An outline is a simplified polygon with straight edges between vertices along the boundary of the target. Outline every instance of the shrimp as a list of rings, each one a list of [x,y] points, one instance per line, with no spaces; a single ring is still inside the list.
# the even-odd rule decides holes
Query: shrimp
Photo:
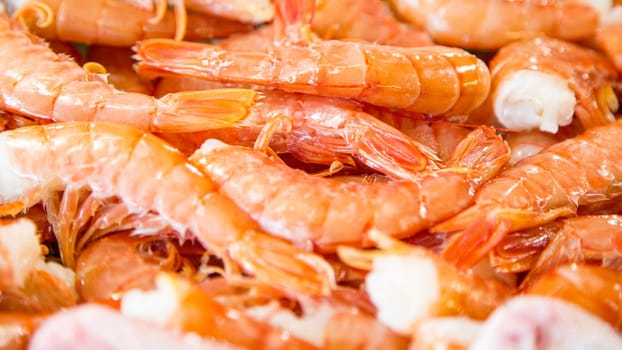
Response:
[[[490,76],[486,65],[474,55],[460,49],[437,46],[414,48],[395,47],[366,43],[330,40],[322,41],[307,40],[314,6],[312,1],[278,1],[274,30],[277,44],[268,51],[230,51],[216,45],[158,39],[145,40],[137,44],[138,72],[148,77],[175,74],[222,82],[270,87],[286,91],[325,96],[353,98],[359,101],[385,107],[392,107],[418,113],[448,116],[466,114],[478,107],[485,99],[490,89]]]
[[[560,265],[567,263],[598,263],[605,267],[618,270],[622,270],[622,218],[617,215],[600,215],[596,216],[580,216],[564,220],[558,224],[557,232],[539,256],[523,281],[521,286],[527,286],[545,272]]]
[[[2,278],[0,285],[2,296],[0,304],[1,309],[26,312],[52,312],[68,306],[74,305],[77,301],[77,294],[74,288],[74,272],[54,262],[45,262],[41,250],[39,240],[35,231],[35,225],[29,219],[20,219],[18,220],[0,221],[0,274]]]
[[[310,29],[324,39],[358,39],[385,45],[403,46],[407,47],[428,46],[434,44],[426,32],[408,24],[399,22],[394,16],[387,3],[380,0],[324,0],[316,2],[316,7]]]
[[[539,0],[426,0],[420,1],[398,0],[389,0],[397,13],[410,22],[426,30],[432,37],[434,41],[441,44],[480,50],[496,50],[514,41],[532,37],[536,35],[544,35],[570,41],[577,41],[591,38],[595,33],[599,24],[600,11],[592,5],[594,1],[560,0],[543,1]]]
[[[550,350],[557,349],[614,349],[622,347],[622,338],[617,331],[609,325],[593,315],[572,304],[555,298],[539,296],[520,296],[512,299],[497,309],[484,324],[476,340],[469,349],[478,350],[507,349],[507,350],[530,349]]]
[[[87,4],[79,0],[9,0],[15,2],[16,11],[12,15],[28,25],[30,30],[35,34],[49,40],[54,39],[64,41],[111,46],[130,47],[140,40],[157,37],[164,38],[170,38],[182,35],[189,40],[200,40],[222,38],[234,33],[252,30],[252,25],[209,15],[189,12],[185,21],[176,17],[169,11],[165,12],[162,19],[155,22],[150,20],[155,15],[150,11],[137,7],[125,1],[107,0],[90,0]]]
[[[211,128],[210,121],[213,116],[225,117],[222,113],[230,107],[233,112],[244,100],[245,96],[250,90],[228,90],[226,94],[210,92],[211,91],[170,94],[160,99],[137,93],[126,93],[115,89],[98,76],[80,67],[67,57],[56,54],[37,38],[11,26],[10,21],[4,14],[0,14],[0,41],[5,49],[0,52],[0,108],[30,117],[59,122],[73,120],[104,120],[130,124],[143,129],[153,131],[183,131],[184,118],[194,119],[190,124],[195,124],[197,116],[201,120],[199,130]],[[177,119],[171,125],[171,118]]]
[[[123,91],[141,93],[147,95],[152,95],[154,90],[152,83],[138,76],[132,67],[134,62],[132,58],[132,51],[128,48],[96,46],[90,46],[86,58],[87,61],[96,62],[104,66],[107,74],[107,81],[114,87]]]
[[[456,213],[471,203],[473,190],[498,171],[509,159],[509,151],[500,137],[490,129],[476,129],[458,147],[455,158],[450,161],[447,169],[423,173],[409,181],[398,181],[379,183],[350,183],[315,177],[272,160],[265,155],[249,148],[229,146],[216,141],[207,141],[189,160],[216,182],[220,191],[228,196],[260,224],[263,229],[275,235],[279,235],[300,245],[313,247],[321,251],[332,251],[337,245],[346,244],[359,246],[368,244],[368,234],[376,230],[401,238],[412,235]],[[453,202],[449,206],[444,199],[451,197]]]
[[[31,338],[28,349],[33,350],[78,350],[82,349],[103,350],[117,350],[132,349],[136,350],[165,349],[194,350],[208,349],[219,350],[240,350],[244,348],[209,339],[200,339],[187,334],[182,334],[142,321],[123,316],[120,312],[102,305],[90,303],[86,303],[77,307],[69,309],[51,316],[42,322]]]
[[[147,291],[132,290],[124,294],[121,303],[121,311],[124,315],[140,319],[185,332],[191,332],[206,338],[222,341],[249,349],[316,349],[316,347],[278,328],[256,320],[241,312],[224,306],[208,293],[204,291],[195,284],[174,275],[161,273],[156,277],[156,289]]]
[[[529,271],[536,262],[540,254],[557,233],[559,228],[558,222],[552,224],[514,232],[507,234],[495,247],[489,254],[489,260],[490,264],[496,271],[508,273],[516,273]]]
[[[560,126],[567,126],[572,122],[574,114],[580,120],[582,125],[587,128],[608,123],[614,119],[613,113],[618,109],[618,101],[612,87],[617,79],[617,72],[604,55],[567,42],[551,38],[539,37],[529,40],[513,43],[501,49],[490,63],[492,82],[491,92],[487,102],[499,123],[504,127],[517,130],[528,130],[537,129],[551,133],[557,133]]]
[[[622,276],[620,272],[597,266],[571,264],[560,266],[540,276],[535,283],[528,287],[524,292],[533,295],[540,295],[558,298],[579,306],[602,319],[618,330],[622,329],[622,296],[619,291],[622,284]]]
[[[381,250],[364,250],[342,246],[338,248],[338,255],[345,262],[351,265],[371,272],[366,277],[365,286],[367,291],[378,310],[377,317],[381,322],[400,334],[409,335],[414,333],[419,322],[431,317],[464,315],[476,320],[483,320],[499,305],[513,294],[513,290],[493,280],[482,279],[470,271],[460,271],[432,252],[424,248],[407,244],[393,239],[378,232],[373,232],[372,238]]]
[[[149,77],[175,74],[231,83],[273,87],[285,91],[327,96],[352,98],[364,102],[386,107],[394,107],[413,112],[438,115],[466,114],[480,105],[488,95],[490,79],[489,73],[484,63],[475,56],[459,49],[439,47],[407,48],[396,48],[374,44],[338,41],[320,41],[304,47],[277,46],[269,52],[227,51],[215,45],[159,39],[148,39],[137,44],[138,70],[139,74]]]
[[[206,138],[216,138],[225,142],[241,145],[256,145],[259,149],[271,148],[277,153],[289,152],[298,159],[308,163],[329,165],[336,161],[348,166],[356,167],[362,165],[397,179],[416,179],[421,171],[438,169],[441,165],[439,160],[431,149],[366,113],[360,104],[343,99],[297,94],[290,94],[277,91],[253,92],[254,97],[245,103],[245,115],[238,118],[210,118],[212,123],[221,123],[220,127],[199,133],[199,147]]]
[[[589,129],[579,136],[561,142],[536,155],[525,159],[509,169],[503,171],[479,190],[475,197],[475,204],[452,218],[431,228],[431,232],[449,232],[462,231],[453,236],[443,253],[444,257],[459,266],[471,266],[497,245],[508,233],[545,224],[561,217],[575,215],[578,206],[603,201],[621,194],[622,169],[619,161],[622,157],[622,145],[617,141],[622,133],[622,121],[617,121],[608,125]]]
[[[21,128],[0,133],[0,215],[14,215],[44,199],[47,191],[89,187],[98,198],[117,197],[126,204],[130,214],[143,215],[154,213],[159,215],[161,226],[170,226],[177,232],[180,239],[195,238],[205,247],[226,261],[228,273],[234,275],[244,271],[261,281],[290,290],[302,290],[312,293],[327,293],[334,284],[333,270],[321,257],[294,247],[280,239],[266,235],[258,230],[256,224],[228,198],[217,193],[215,184],[187,162],[186,157],[160,139],[144,131],[121,124],[105,123],[68,122]],[[66,211],[61,219],[67,223],[74,219]]]

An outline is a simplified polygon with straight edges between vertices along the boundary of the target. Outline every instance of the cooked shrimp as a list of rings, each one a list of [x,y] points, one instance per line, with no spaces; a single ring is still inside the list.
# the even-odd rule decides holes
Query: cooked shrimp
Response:
[[[433,43],[430,37],[426,32],[411,25],[399,22],[394,16],[387,3],[381,0],[324,0],[316,2],[316,8],[310,28],[323,39],[358,39],[385,45],[389,45],[411,47],[432,45]]]
[[[540,276],[534,284],[528,287],[525,291],[527,293],[553,297],[561,299],[579,306],[607,322],[617,329],[622,329],[622,295],[620,291],[622,284],[622,276],[619,271],[611,270],[603,267],[574,264],[560,266]]]
[[[144,291],[136,290],[125,293],[121,303],[121,310],[124,315],[155,323],[159,325],[189,333],[194,333],[206,338],[222,341],[249,349],[316,349],[316,347],[281,329],[256,320],[241,312],[227,307],[221,304],[195,284],[174,275],[163,273],[157,276],[155,290]]]
[[[420,321],[431,317],[464,315],[477,320],[485,319],[493,310],[512,294],[513,290],[493,280],[487,280],[480,278],[471,271],[461,271],[449,264],[434,253],[422,247],[414,246],[392,239],[374,231],[372,238],[381,250],[363,250],[342,246],[338,248],[339,257],[352,266],[371,271],[366,277],[365,286],[367,291],[378,310],[377,317],[382,323],[401,334],[412,335]]]
[[[239,117],[211,118],[210,123],[220,123],[219,128],[200,133],[200,144],[207,138],[216,138],[228,143],[247,145],[255,144],[262,149],[269,146],[277,153],[289,152],[300,160],[309,163],[329,165],[335,161],[351,166],[363,165],[397,179],[416,179],[421,171],[439,169],[440,162],[432,150],[408,136],[365,113],[362,106],[355,102],[337,98],[329,98],[299,94],[291,94],[275,91],[253,92],[253,97],[243,102],[245,115]]]
[[[389,0],[398,14],[412,23],[426,29],[435,42],[446,45],[482,50],[495,50],[514,41],[524,39],[543,34],[552,37],[570,41],[588,39],[594,35],[599,24],[600,13],[596,6],[590,4],[598,1],[566,0],[472,0],[468,1],[456,0],[425,0],[421,1],[399,0]]]
[[[97,75],[90,73],[65,56],[56,54],[37,38],[11,26],[9,19],[0,13],[0,40],[4,48],[0,53],[0,108],[31,117],[54,121],[87,120],[96,120],[111,121],[129,124],[146,130],[157,131],[184,131],[183,121],[186,117],[194,120],[190,123],[196,126],[197,116],[201,120],[199,130],[213,127],[210,116],[223,117],[222,112],[230,107],[235,111],[238,107],[238,102],[244,103],[244,95],[253,91],[239,90],[230,90],[224,95],[217,93],[217,97],[211,92],[195,92],[171,94],[159,99],[136,93],[126,93],[115,89]]]
[[[432,232],[463,231],[454,235],[443,253],[444,257],[450,261],[461,266],[473,265],[500,242],[507,233],[540,225],[551,222],[557,218],[575,214],[579,205],[595,203],[620,195],[622,176],[622,169],[618,160],[622,159],[622,144],[617,141],[622,133],[622,120],[614,123],[589,129],[583,134],[554,145],[545,151],[523,160],[513,167],[502,172],[479,190],[475,197],[475,204],[456,216],[432,228]]]
[[[499,307],[484,324],[477,338],[469,349],[476,350],[483,350],[504,349],[508,350],[529,349],[549,350],[558,349],[614,349],[622,347],[622,336],[612,327],[593,315],[572,304],[555,298],[536,296],[520,296],[512,299],[507,303]]]
[[[186,21],[176,19],[171,11],[166,11],[162,20],[155,22],[150,20],[155,16],[151,11],[135,6],[125,1],[109,0],[90,0],[86,2],[78,0],[8,0],[15,3],[15,11],[13,15],[27,24],[29,28],[33,33],[45,38],[89,44],[129,47],[133,45],[138,41],[148,38],[172,38],[176,35],[182,35],[189,40],[199,40],[225,37],[233,33],[248,31],[252,29],[251,25],[214,16],[189,12]]]
[[[523,281],[523,286],[527,286],[545,272],[560,265],[567,263],[597,263],[602,266],[622,271],[622,217],[615,215],[600,215],[598,216],[582,216],[566,219],[558,223],[557,231],[552,239],[541,253]]]
[[[456,213],[470,203],[474,189],[496,173],[508,161],[509,151],[500,137],[490,129],[476,129],[458,147],[447,169],[430,172],[423,172],[409,181],[374,183],[347,183],[312,176],[272,160],[264,154],[248,148],[230,146],[214,141],[208,141],[189,159],[219,185],[219,190],[227,195],[260,224],[264,230],[292,241],[298,245],[311,246],[323,251],[332,250],[338,245],[345,244],[359,246],[368,244],[368,233],[377,230],[399,238],[412,235]],[[449,206],[446,198],[451,198],[452,202]]]
[[[557,233],[560,226],[556,223],[547,225],[535,227],[530,229],[508,233],[495,247],[489,254],[489,262],[495,271],[510,273],[517,273],[529,271],[538,259],[540,254]]]
[[[0,309],[27,312],[51,312],[73,305],[77,302],[77,295],[74,285],[74,272],[54,262],[45,262],[41,250],[39,239],[35,231],[36,227],[32,222],[26,219],[0,221],[0,274],[1,278],[0,291],[3,296],[0,302]]]
[[[486,65],[474,55],[460,49],[435,46],[416,48],[393,47],[367,43],[336,41],[316,41],[306,40],[314,5],[312,1],[278,1],[275,5],[278,9],[275,19],[275,35],[281,45],[276,45],[268,51],[233,51],[214,45],[158,39],[145,40],[136,45],[139,74],[154,76],[176,74],[223,82],[271,87],[287,91],[326,96],[345,97],[380,106],[400,108],[413,112],[448,116],[466,114],[480,105],[489,93],[490,77]]]
[[[99,63],[105,68],[107,76],[107,80],[111,85],[120,90],[128,92],[135,92],[147,95],[152,95],[154,90],[152,83],[138,76],[133,68],[134,61],[131,57],[133,53],[129,48],[97,46],[90,46],[85,60]]]
[[[198,338],[189,334],[183,334],[139,320],[126,317],[113,309],[97,304],[87,303],[77,307],[69,309],[51,316],[42,322],[31,338],[28,349],[33,350],[79,350],[83,349],[98,350],[124,350],[128,349],[139,350],[165,349],[194,350],[208,349],[215,350],[239,350],[243,348],[214,340]]]
[[[224,259],[229,273],[236,274],[241,268],[261,281],[290,290],[304,290],[310,293],[327,293],[335,281],[332,270],[321,257],[294,247],[284,241],[267,235],[257,230],[256,224],[228,198],[217,193],[213,182],[188,163],[184,155],[153,135],[122,124],[73,122],[21,128],[0,133],[0,215],[15,214],[41,201],[49,191],[88,187],[100,198],[117,197],[128,206],[130,213],[141,215],[157,213],[162,223],[175,229],[180,239],[195,238],[214,253]],[[62,220],[71,222],[74,218],[66,212]]]
[[[596,39],[601,48],[607,55],[615,66],[618,72],[622,72],[622,23],[613,23],[599,29]]]
[[[555,39],[540,37],[534,39],[513,43],[501,49],[490,63],[492,82],[491,93],[487,101],[497,120],[504,127],[517,130],[528,130],[537,129],[555,134],[559,127],[570,125],[575,114],[585,128],[608,123],[614,119],[613,113],[618,109],[618,101],[612,88],[617,78],[617,72],[607,59],[598,53],[570,43]]]

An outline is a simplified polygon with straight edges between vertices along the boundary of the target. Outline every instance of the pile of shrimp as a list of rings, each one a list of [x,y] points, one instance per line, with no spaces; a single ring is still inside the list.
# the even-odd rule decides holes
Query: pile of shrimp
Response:
[[[410,1],[406,0],[80,0],[1,0],[0,13],[0,347],[12,349],[568,349],[622,349],[622,118],[617,114],[622,68],[622,4],[615,1],[561,0]]]

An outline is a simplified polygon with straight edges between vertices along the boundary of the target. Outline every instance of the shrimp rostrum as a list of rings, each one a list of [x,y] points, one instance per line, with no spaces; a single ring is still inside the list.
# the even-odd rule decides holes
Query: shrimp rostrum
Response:
[[[443,253],[446,258],[459,265],[473,265],[494,247],[507,233],[548,223],[557,218],[576,214],[578,206],[604,201],[621,194],[622,185],[622,145],[619,141],[622,130],[622,120],[607,125],[588,129],[585,133],[554,145],[542,152],[521,161],[513,167],[502,172],[479,190],[475,198],[475,204],[456,216],[432,228],[436,232],[459,232],[453,237]]]
[[[332,270],[321,257],[294,247],[288,243],[259,231],[255,223],[228,198],[217,193],[215,184],[186,161],[186,157],[160,139],[146,132],[120,124],[104,123],[70,122],[20,128],[0,133],[0,215],[14,215],[45,199],[48,192],[61,190],[70,191],[76,188],[88,188],[99,198],[117,197],[131,209],[131,214],[142,215],[156,212],[161,220],[161,227],[172,227],[182,239],[195,238],[206,248],[223,259],[231,274],[245,271],[263,281],[290,291],[301,290],[313,293],[327,293],[334,283]],[[72,217],[66,211],[62,220],[71,221]],[[112,218],[110,222],[116,222],[123,218]]]

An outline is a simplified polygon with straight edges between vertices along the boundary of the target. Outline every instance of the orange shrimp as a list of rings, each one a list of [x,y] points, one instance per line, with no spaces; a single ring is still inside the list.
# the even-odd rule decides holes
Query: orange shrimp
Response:
[[[195,283],[171,274],[161,273],[156,278],[156,289],[145,291],[130,291],[124,294],[121,304],[121,311],[125,315],[151,322],[187,333],[194,333],[206,338],[225,342],[248,349],[316,349],[316,347],[279,328],[254,319],[243,312],[227,307],[219,302],[207,292],[203,290]]]
[[[463,315],[476,320],[483,320],[498,306],[514,293],[513,289],[490,279],[482,279],[471,271],[457,269],[429,250],[393,239],[378,232],[374,232],[370,236],[381,250],[365,250],[343,246],[338,248],[338,255],[344,262],[358,268],[371,272],[366,276],[365,289],[378,310],[377,316],[378,320],[400,334],[409,335],[413,334],[419,321],[432,317],[443,316],[458,316]]]
[[[42,322],[31,338],[28,349],[33,350],[70,350],[93,349],[122,350],[128,349],[139,350],[163,349],[194,350],[208,349],[217,350],[242,350],[243,348],[211,339],[202,339],[198,337],[173,331],[150,323],[124,316],[115,310],[98,304],[86,303],[81,305],[50,316]]]
[[[475,197],[475,204],[452,218],[432,228],[432,232],[447,232],[462,231],[452,237],[443,254],[446,259],[460,266],[469,266],[474,264],[494,247],[510,232],[537,226],[550,222],[559,217],[575,215],[578,205],[594,203],[620,195],[622,176],[622,169],[618,160],[622,159],[622,144],[617,141],[622,133],[622,120],[604,126],[588,129],[585,133],[557,144],[540,153],[525,159],[513,167],[502,172],[479,190]]]
[[[131,49],[127,48],[117,47],[90,46],[87,54],[85,60],[92,62],[96,62],[104,66],[107,74],[107,81],[114,87],[123,91],[141,93],[147,95],[152,95],[154,90],[152,83],[138,76],[132,67],[134,63]]]
[[[241,103],[244,114],[234,118],[209,118],[213,126],[220,123],[218,127],[194,135],[199,146],[207,138],[216,138],[228,143],[246,145],[256,144],[261,149],[269,146],[277,153],[289,152],[298,159],[308,163],[328,165],[336,161],[349,166],[363,165],[397,179],[416,179],[422,170],[439,169],[439,161],[432,150],[408,136],[364,112],[363,106],[355,102],[344,99],[298,94],[290,94],[277,91],[265,91],[249,94],[247,99]],[[174,123],[173,116],[167,116],[169,122]],[[181,140],[185,143],[189,142],[187,138]],[[197,125],[201,124],[201,120],[197,120]],[[191,145],[184,148],[191,148],[195,145]]]
[[[380,106],[400,108],[412,112],[448,116],[466,114],[480,105],[489,93],[490,77],[486,65],[474,55],[460,49],[435,46],[416,48],[395,47],[366,43],[330,40],[324,41],[311,41],[308,34],[315,3],[308,0],[292,1],[280,1],[275,4],[277,11],[274,30],[277,44],[268,51],[233,51],[214,45],[158,39],[145,40],[137,44],[138,72],[148,77],[175,74],[222,82],[272,87],[280,90],[325,96],[345,97]]]
[[[489,254],[489,262],[491,266],[495,271],[509,273],[517,273],[529,271],[538,259],[540,254],[557,233],[559,228],[557,223],[509,233],[501,240]]]
[[[573,0],[472,0],[468,1],[456,0],[424,0],[420,1],[400,0],[390,0],[398,14],[412,23],[426,29],[435,42],[446,45],[482,50],[494,50],[515,41],[543,34],[552,37],[572,41],[587,39],[593,36],[598,26],[600,17],[599,11],[588,2]]]
[[[325,39],[358,39],[385,45],[403,46],[407,47],[428,46],[434,44],[426,32],[408,24],[399,22],[395,17],[387,4],[381,0],[323,0],[316,2],[316,7],[311,25],[311,29],[321,37]]]
[[[87,4],[79,0],[37,0],[30,1],[16,9],[14,16],[25,22],[33,33],[45,38],[89,44],[130,47],[140,40],[148,38],[171,38],[182,35],[189,40],[199,40],[225,37],[233,33],[252,30],[252,25],[204,14],[188,13],[185,21],[175,17],[170,11],[165,12],[164,17],[158,21],[149,21],[155,16],[151,11],[135,6],[125,1],[107,0],[91,0]]]
[[[239,90],[228,90],[229,98],[220,93],[208,92],[196,92],[171,94],[159,99],[139,93],[127,93],[115,89],[96,74],[90,73],[65,56],[56,54],[37,38],[11,26],[10,21],[4,14],[0,14],[0,41],[5,49],[0,52],[0,108],[31,117],[55,121],[82,120],[103,120],[130,124],[146,130],[157,131],[183,131],[183,120],[187,117],[193,120],[190,124],[195,124],[197,116],[201,121],[198,130],[211,128],[209,116],[224,116],[220,113],[232,106],[234,111],[239,102],[245,99],[244,95],[253,91]],[[169,117],[175,117],[173,124],[169,124]]]
[[[0,215],[15,214],[43,200],[50,191],[66,188],[70,190],[88,187],[100,198],[117,197],[126,204],[130,213],[139,216],[155,212],[161,222],[175,229],[180,239],[194,238],[224,260],[230,274],[238,274],[241,269],[267,283],[288,290],[303,290],[312,293],[327,293],[334,284],[333,270],[321,257],[294,247],[286,242],[258,231],[255,223],[228,198],[217,193],[215,184],[187,162],[186,157],[160,139],[144,131],[120,124],[104,123],[70,122],[20,128],[0,133]],[[68,222],[74,220],[70,212],[65,212],[61,220]],[[122,217],[128,216],[128,212],[123,212]],[[115,222],[113,215],[108,222]]]
[[[537,130],[530,130],[532,131],[512,132],[507,132],[504,138],[512,151],[512,156],[509,162],[510,165],[514,165],[523,159],[527,158],[543,151],[556,143],[563,141],[566,137],[560,132],[553,134]]]
[[[552,239],[541,253],[522,283],[522,287],[527,286],[545,272],[565,263],[597,263],[604,267],[622,271],[622,218],[618,215],[600,215],[598,216],[582,216],[566,219],[558,224],[558,230]]]
[[[431,172],[423,172],[409,181],[388,182],[371,184],[336,181],[312,176],[272,160],[263,154],[248,148],[235,147],[208,141],[189,160],[216,181],[220,190],[232,199],[267,231],[290,240],[298,245],[314,247],[322,251],[334,250],[337,245],[346,244],[359,246],[368,244],[368,233],[375,230],[400,238],[412,235],[456,213],[470,204],[474,189],[495,174],[509,159],[509,151],[500,137],[490,129],[476,129],[458,147],[447,169]],[[452,198],[451,206],[446,202],[446,198]],[[270,186],[265,184],[282,184],[278,186]]]
[[[606,321],[618,330],[622,328],[622,295],[620,291],[622,284],[622,276],[619,271],[611,270],[603,267],[574,264],[560,266],[553,270],[543,275],[525,291],[527,293],[555,297],[577,305]]]
[[[540,37],[513,43],[501,49],[490,63],[492,82],[491,93],[485,105],[503,127],[518,130],[538,129],[555,134],[559,127],[570,125],[575,114],[585,128],[606,124],[614,119],[613,113],[618,109],[618,102],[612,87],[617,79],[617,72],[606,57],[594,51],[566,42],[551,38]]]
[[[272,87],[291,92],[298,92],[325,96],[346,97],[381,106],[399,108],[414,112],[436,115],[466,114],[480,105],[488,95],[490,79],[485,63],[463,50],[442,47],[398,48],[364,43],[337,41],[319,41],[304,47],[278,46],[268,52],[228,51],[214,45],[158,39],[148,39],[137,44],[138,72],[148,77],[175,74],[232,83]]]
[[[27,219],[0,221],[0,274],[1,278],[0,287],[3,296],[0,301],[0,309],[25,312],[52,312],[73,305],[77,302],[77,294],[74,288],[74,272],[54,262],[45,262],[37,235],[35,231],[35,225]]]

